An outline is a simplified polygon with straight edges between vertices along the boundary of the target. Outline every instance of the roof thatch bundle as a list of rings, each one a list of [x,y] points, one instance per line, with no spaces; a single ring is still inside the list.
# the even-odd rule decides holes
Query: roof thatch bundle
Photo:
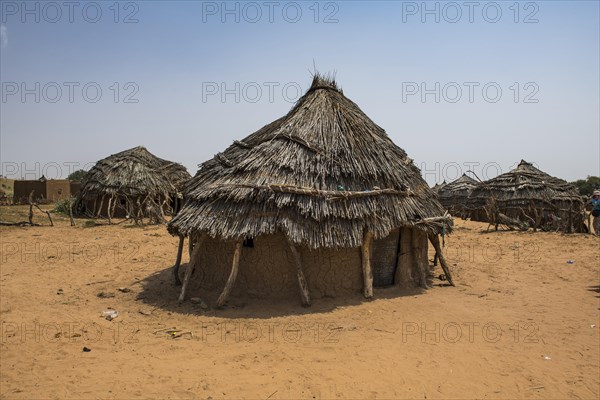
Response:
[[[494,214],[501,213],[510,218],[517,219],[536,229],[560,230],[567,232],[575,231],[579,232],[586,231],[583,222],[583,201],[576,187],[560,178],[553,177],[535,167],[530,163],[522,160],[515,169],[482,183],[473,189],[469,198],[469,207],[482,219],[494,223]]]
[[[332,79],[315,76],[310,88],[299,100],[287,115],[265,126],[241,141],[236,141],[223,152],[203,163],[186,188],[184,208],[169,224],[169,232],[185,236],[201,233],[227,240],[283,232],[293,244],[301,244],[309,248],[344,248],[361,246],[365,230],[372,232],[375,238],[383,238],[396,228],[414,226],[432,233],[449,232],[451,221],[405,151],[395,145],[382,128],[375,124],[357,105],[347,98]]]
[[[480,183],[464,173],[462,176],[454,181],[447,184],[441,185],[437,192],[438,198],[441,204],[454,215],[459,215],[463,216],[466,209],[466,202],[473,189]]]
[[[131,207],[138,206],[142,211],[150,204],[159,204],[175,197],[181,197],[184,185],[191,177],[183,165],[156,157],[143,146],[139,146],[110,156],[97,162],[86,175],[81,187],[80,199],[86,200],[106,198],[110,200],[123,199],[130,203]]]

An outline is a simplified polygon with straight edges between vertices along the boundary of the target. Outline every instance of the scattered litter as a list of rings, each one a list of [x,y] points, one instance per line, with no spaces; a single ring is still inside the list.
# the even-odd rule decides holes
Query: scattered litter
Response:
[[[127,293],[131,292],[131,289],[126,287],[119,287],[117,290],[123,293]]]
[[[101,292],[97,294],[97,297],[102,298],[111,298],[115,297],[114,293],[106,292]]]
[[[547,356],[543,356],[543,359],[546,360],[551,360],[551,357]]]
[[[138,312],[143,315],[148,316],[152,315],[150,311],[143,310],[139,310]]]
[[[102,317],[103,317],[109,321],[110,321],[118,317],[119,314],[118,311],[114,310],[107,310],[102,312]]]
[[[574,260],[567,260],[567,264],[574,264]]]
[[[183,331],[176,329],[178,328],[172,327],[174,328],[167,328],[158,330],[153,333],[155,334],[160,333],[164,333],[168,335],[173,339],[178,338],[184,335],[190,335],[190,339],[194,337],[193,333],[190,331]]]
[[[442,281],[446,281],[447,279],[446,275],[444,274],[440,274],[438,277],[438,279]]]
[[[546,387],[542,386],[535,386],[537,387],[532,387],[528,389],[530,390],[536,390],[543,389]]]
[[[58,289],[57,291],[57,295],[61,295],[64,294],[63,289]]]
[[[91,349],[87,347],[83,347],[82,351],[85,352],[91,352]]]
[[[591,324],[590,326],[591,328],[595,328],[597,326],[595,324]]]

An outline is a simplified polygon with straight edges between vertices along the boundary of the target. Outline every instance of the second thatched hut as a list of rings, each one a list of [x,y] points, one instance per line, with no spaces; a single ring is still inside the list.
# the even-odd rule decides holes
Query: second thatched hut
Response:
[[[494,224],[514,225],[524,229],[528,228],[568,232],[586,232],[584,206],[583,200],[575,186],[559,178],[553,177],[537,168],[531,163],[522,160],[515,169],[484,182],[473,189],[468,201],[472,219],[488,222]]]
[[[184,185],[191,177],[183,165],[162,159],[152,154],[145,147],[139,146],[112,155],[97,162],[86,175],[82,183],[77,209],[80,213],[98,217],[106,217],[109,221],[116,216],[128,216],[137,222],[144,217],[163,220],[163,213],[175,213],[182,203],[182,194]]]
[[[443,207],[444,207],[454,216],[458,216],[465,218],[469,215],[469,210],[467,204],[467,200],[472,191],[480,183],[464,173],[461,177],[447,184],[441,185],[440,186],[437,191],[438,198]]]
[[[392,142],[385,132],[363,113],[356,104],[347,98],[333,80],[316,76],[310,88],[287,115],[265,126],[204,163],[186,188],[184,208],[167,226],[172,234],[190,238],[194,244],[180,297],[183,301],[194,268],[199,269],[194,278],[201,291],[222,290],[216,304],[222,306],[230,294],[263,297],[287,297],[299,292],[304,305],[310,304],[311,297],[338,296],[362,291],[366,298],[373,296],[373,286],[401,285],[426,287],[428,270],[427,255],[428,236],[439,249],[438,234],[451,232],[451,221],[407,154]]]

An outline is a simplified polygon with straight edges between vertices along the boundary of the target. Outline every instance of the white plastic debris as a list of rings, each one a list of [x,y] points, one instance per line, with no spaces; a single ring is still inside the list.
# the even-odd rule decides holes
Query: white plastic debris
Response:
[[[114,310],[107,310],[102,312],[102,317],[103,317],[109,321],[110,321],[118,317],[119,314],[118,311]]]

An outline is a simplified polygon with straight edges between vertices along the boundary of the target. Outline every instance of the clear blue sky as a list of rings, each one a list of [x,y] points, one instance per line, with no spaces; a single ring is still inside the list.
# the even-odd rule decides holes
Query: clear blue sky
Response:
[[[1,80],[1,151],[2,173],[32,178],[39,171],[55,178],[58,164],[64,177],[73,162],[82,166],[127,148],[142,144],[158,156],[183,163],[193,175],[198,164],[290,110],[298,87],[307,90],[314,64],[319,72],[334,72],[346,95],[360,106],[421,167],[428,183],[455,178],[458,172],[472,168],[483,179],[507,170],[523,158],[536,163],[543,170],[568,180],[600,174],[599,77],[599,3],[595,1],[549,1],[527,2],[477,2],[471,14],[464,2],[428,2],[424,13],[422,2],[272,2],[245,2],[155,1],[120,2],[76,2],[71,11],[60,1],[47,3],[2,1]],[[493,102],[498,87],[503,92],[500,100]],[[102,89],[102,96],[94,103],[96,88]],[[422,101],[421,89],[431,90]],[[221,99],[222,87],[231,91]],[[469,98],[469,84],[473,89],[472,103]]]

